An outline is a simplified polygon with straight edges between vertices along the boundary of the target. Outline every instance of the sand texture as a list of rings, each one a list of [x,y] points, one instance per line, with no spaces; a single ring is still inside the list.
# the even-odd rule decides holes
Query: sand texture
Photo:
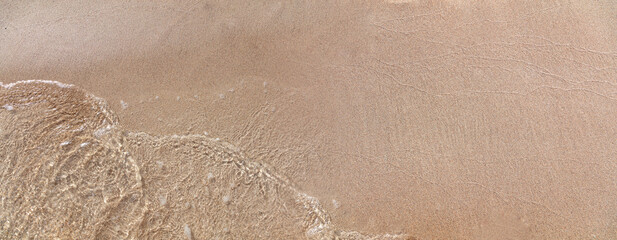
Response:
[[[376,1],[245,1],[57,1],[0,1],[0,239],[339,239],[617,239],[617,13],[616,1],[456,1],[398,0]]]

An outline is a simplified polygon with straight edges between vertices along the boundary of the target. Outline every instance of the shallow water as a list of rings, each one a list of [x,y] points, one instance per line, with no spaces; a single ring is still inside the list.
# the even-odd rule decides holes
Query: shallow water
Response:
[[[302,192],[289,180],[273,171],[266,165],[247,159],[241,150],[230,144],[204,135],[158,136],[124,130],[104,101],[78,88],[51,81],[22,81],[0,87],[0,104],[6,107],[0,112],[0,130],[3,140],[0,149],[0,178],[1,182],[0,229],[2,238],[16,238],[125,239],[131,238],[148,239],[256,239],[288,238],[329,239],[336,236],[342,239],[404,239],[406,235],[388,235],[366,236],[356,232],[338,230],[317,199]]]

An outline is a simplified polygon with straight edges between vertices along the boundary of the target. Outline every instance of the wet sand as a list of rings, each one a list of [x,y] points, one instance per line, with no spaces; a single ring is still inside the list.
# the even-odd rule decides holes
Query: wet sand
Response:
[[[172,2],[161,4],[113,1],[84,3],[43,1],[26,3],[0,3],[0,81],[5,84],[28,79],[46,79],[74,85],[106,101],[124,132],[151,137],[148,144],[175,136],[201,136],[227,143],[252,162],[266,165],[300,191],[318,200],[336,228],[371,235],[404,233],[419,239],[608,239],[617,238],[616,155],[614,118],[617,98],[616,5],[609,1],[486,2],[482,1],[300,1],[286,2],[264,1]],[[186,158],[187,164],[171,155],[160,159],[146,154],[134,160],[141,170],[142,184],[156,184],[146,179],[162,173],[161,186],[172,186],[183,171],[200,169],[192,159],[203,152]],[[148,226],[161,226],[173,238],[185,236],[181,214],[162,223],[145,223],[141,237],[147,237]],[[150,194],[141,187],[142,201],[136,218],[144,219],[144,205],[160,204],[159,191]],[[189,228],[194,239],[208,238],[224,232],[204,226]],[[168,159],[178,168],[171,172],[157,173],[157,162]],[[148,153],[127,142],[120,152]],[[160,191],[186,197],[192,189],[178,190],[171,188]],[[1,106],[17,99],[3,92]],[[5,125],[12,113],[6,108],[0,110]],[[13,205],[3,202],[1,213],[8,213]],[[297,236],[305,237],[309,226],[301,226]],[[232,219],[224,210],[216,218]],[[215,201],[201,194],[198,202]],[[282,211],[275,216],[300,214]],[[46,141],[27,146],[47,146]],[[199,176],[207,178],[207,172],[195,172]]]

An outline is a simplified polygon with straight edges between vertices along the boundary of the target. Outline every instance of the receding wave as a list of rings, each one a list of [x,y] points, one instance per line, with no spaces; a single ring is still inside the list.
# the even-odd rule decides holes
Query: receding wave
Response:
[[[103,100],[73,86],[52,81],[31,80],[3,85],[0,89],[0,188],[0,238],[125,239],[306,239],[407,239],[405,234],[364,235],[357,232],[337,229],[317,199],[302,192],[287,178],[274,172],[271,167],[247,158],[241,150],[229,143],[203,135],[157,136],[123,129],[116,117]]]

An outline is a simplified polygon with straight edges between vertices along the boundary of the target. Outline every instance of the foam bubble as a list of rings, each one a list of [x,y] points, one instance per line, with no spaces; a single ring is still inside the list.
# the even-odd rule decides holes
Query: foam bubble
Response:
[[[337,200],[333,199],[332,200],[332,204],[335,209],[338,209],[340,206],[340,204]]]
[[[121,99],[120,103],[123,110],[128,108],[128,103],[127,103],[122,100]]]
[[[9,89],[19,84],[38,83],[43,83],[57,85],[58,87],[65,88],[73,87],[75,85],[69,84],[67,84],[56,81],[46,80],[23,80],[12,83],[6,84],[4,84],[0,83],[1,86],[5,88]]]
[[[188,239],[192,239],[192,233],[190,228],[187,223],[186,225],[185,223],[184,228],[184,233],[187,238]]]
[[[112,126],[110,125],[105,126],[107,127],[97,129],[94,133],[95,137],[99,138],[100,137],[108,133],[112,128]]]
[[[228,195],[224,195],[226,196],[223,196],[222,200],[224,204],[229,204],[231,200],[231,197]]]
[[[167,201],[167,197],[163,195],[159,196],[160,205],[163,206],[165,205]]]

